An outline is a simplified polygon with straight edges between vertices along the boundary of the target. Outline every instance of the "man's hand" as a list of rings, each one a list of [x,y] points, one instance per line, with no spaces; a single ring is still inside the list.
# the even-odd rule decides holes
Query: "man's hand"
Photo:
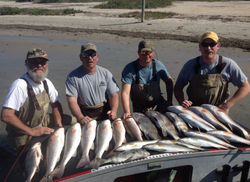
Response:
[[[88,116],[86,116],[82,118],[78,121],[80,124],[85,124],[93,120],[93,119]]]
[[[45,134],[50,134],[55,131],[53,130],[55,129],[53,129],[46,127],[41,127],[33,129],[33,133],[32,136],[37,136],[35,137],[41,136]]]
[[[117,116],[116,112],[115,112],[111,110],[110,109],[107,113],[108,116],[111,121],[112,121],[117,118]]]
[[[122,117],[123,121],[124,120],[128,118],[131,117],[131,113],[124,113]]]
[[[227,115],[229,113],[229,109],[231,109],[227,106],[226,102],[225,104],[219,105],[218,107],[226,112]]]
[[[185,100],[180,104],[184,107],[187,108],[191,106],[192,106],[192,102],[187,100]]]

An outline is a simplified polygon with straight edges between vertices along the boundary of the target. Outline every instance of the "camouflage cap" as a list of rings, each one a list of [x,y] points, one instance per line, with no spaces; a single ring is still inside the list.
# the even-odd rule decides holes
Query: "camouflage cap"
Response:
[[[41,58],[45,59],[49,61],[48,58],[47,53],[43,50],[39,48],[35,48],[29,51],[28,52],[26,58],[29,59],[37,58]]]
[[[138,48],[138,52],[145,51],[153,51],[154,49],[153,43],[152,42],[147,40],[144,40],[140,42]]]
[[[89,50],[95,50],[93,51],[97,52],[97,49],[95,44],[91,43],[85,43],[87,44],[83,44],[81,47],[81,53],[83,53]]]

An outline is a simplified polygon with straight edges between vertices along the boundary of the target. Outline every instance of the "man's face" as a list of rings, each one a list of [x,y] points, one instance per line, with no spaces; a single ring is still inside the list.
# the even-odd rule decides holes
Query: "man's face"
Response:
[[[217,52],[220,47],[220,43],[208,38],[209,39],[202,40],[204,41],[200,43],[199,46],[201,52],[204,59],[205,58],[207,60],[213,60],[216,56]]]
[[[41,82],[42,81],[47,77],[48,71],[48,64],[46,59],[40,58],[35,58],[33,59],[27,59],[26,62],[27,67],[29,76],[31,77],[33,81],[37,82]]]
[[[80,53],[80,58],[82,62],[84,70],[87,72],[89,72],[93,71],[96,67],[96,65],[98,61],[99,55],[93,50],[89,50],[85,52],[81,54]]]
[[[141,66],[146,66],[150,65],[154,55],[154,51],[140,51],[142,52],[138,52],[139,58],[139,62]]]

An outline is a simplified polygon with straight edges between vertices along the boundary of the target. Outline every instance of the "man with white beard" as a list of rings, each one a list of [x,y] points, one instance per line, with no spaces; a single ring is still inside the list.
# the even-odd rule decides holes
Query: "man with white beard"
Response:
[[[59,101],[60,96],[51,81],[46,78],[48,71],[48,57],[45,51],[39,48],[36,48],[28,51],[25,63],[27,67],[27,72],[19,78],[13,82],[9,89],[7,96],[3,105],[1,116],[1,120],[7,124],[6,129],[8,133],[7,137],[9,145],[15,149],[17,153],[20,153],[23,148],[30,139],[32,137],[36,137],[51,133],[54,131],[53,127],[60,127],[71,124],[76,123],[76,118],[62,113],[62,108]],[[50,104],[52,110],[52,114],[47,113]]]

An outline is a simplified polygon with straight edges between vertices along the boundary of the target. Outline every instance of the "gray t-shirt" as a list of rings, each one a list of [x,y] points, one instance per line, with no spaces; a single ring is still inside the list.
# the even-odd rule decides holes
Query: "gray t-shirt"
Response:
[[[221,72],[221,73],[223,77],[227,82],[231,82],[234,86],[238,86],[244,82],[248,79],[239,67],[236,62],[229,58],[223,56],[222,63],[226,63],[226,65],[222,71]],[[176,85],[183,87],[187,85],[189,81],[194,77],[195,72],[194,68],[196,64],[196,58],[194,58],[185,63],[181,71],[180,72],[176,82]],[[199,72],[200,75],[214,74],[218,73],[216,67],[218,63],[218,59],[219,57],[217,54],[217,58],[216,61],[211,64],[207,64],[203,62],[201,56],[199,61],[201,65]]]
[[[93,74],[88,74],[84,71],[82,66],[80,66],[71,72],[68,76],[65,83],[66,85],[66,94],[70,96],[77,97],[78,99],[78,104],[86,106],[90,106],[97,105],[101,103],[106,99],[108,98],[108,95],[112,94],[119,91],[119,88],[113,76],[110,71],[104,68],[97,65],[96,68],[96,72]]]

